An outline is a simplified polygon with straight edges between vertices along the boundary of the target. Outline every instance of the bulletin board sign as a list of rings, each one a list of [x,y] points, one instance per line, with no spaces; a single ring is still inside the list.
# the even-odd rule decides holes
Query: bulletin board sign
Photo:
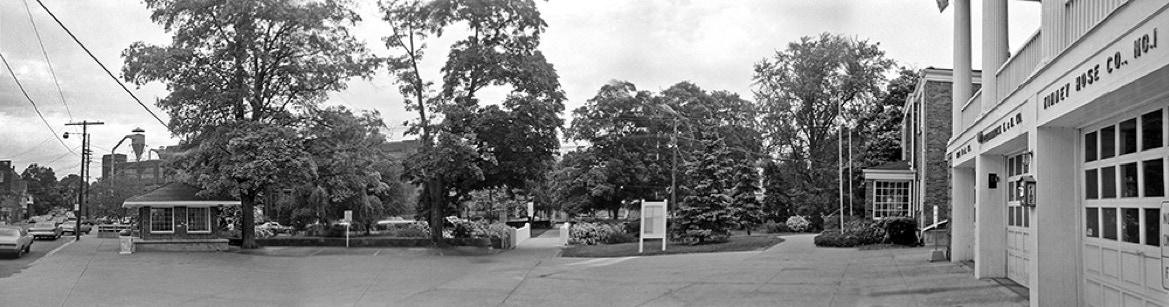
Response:
[[[644,242],[645,239],[661,239],[662,242],[661,247],[662,251],[666,251],[666,230],[668,206],[665,200],[657,202],[641,200],[641,223],[639,241],[639,253],[643,252]]]

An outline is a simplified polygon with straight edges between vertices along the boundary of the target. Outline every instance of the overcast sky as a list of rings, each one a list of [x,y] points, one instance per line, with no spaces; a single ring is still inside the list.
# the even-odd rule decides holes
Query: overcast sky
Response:
[[[604,84],[613,79],[630,81],[642,90],[659,91],[681,81],[691,81],[707,91],[727,90],[752,100],[752,65],[801,37],[830,32],[875,42],[902,66],[952,68],[952,7],[940,14],[934,0],[740,0],[736,1],[636,0],[577,1],[555,0],[537,2],[548,27],[540,47],[558,72],[564,90],[568,96],[566,122],[572,110],[582,105]],[[95,157],[91,169],[95,177],[100,175],[100,154],[108,154],[119,140],[137,126],[146,130],[148,148],[173,145],[178,142],[89,58],[34,0],[0,0],[0,51],[55,133],[43,123],[18,88],[8,70],[0,65],[0,160],[12,160],[18,173],[32,163],[51,166],[60,177],[79,171],[80,138],[57,139],[64,131],[79,132],[78,128],[63,125],[69,121],[94,120],[106,122],[90,129]],[[135,41],[166,45],[170,36],[149,19],[150,13],[142,2],[126,0],[86,1],[41,0],[119,79],[122,63],[121,52]],[[415,114],[404,111],[402,98],[384,69],[373,80],[351,79],[347,91],[332,94],[327,103],[380,112],[391,130],[402,131],[396,128]],[[1039,2],[1010,1],[1010,44],[1013,51],[1035,32],[1039,23]],[[389,55],[380,38],[388,34],[374,1],[356,0],[364,21],[353,30],[378,55]],[[436,81],[452,35],[443,38],[431,42],[423,77]],[[163,84],[152,84],[139,88],[127,85],[151,109],[165,120],[168,116],[153,104],[167,93]],[[975,0],[973,16],[974,68],[980,68],[980,2]],[[483,101],[499,100],[503,90],[487,91]],[[33,23],[41,35],[48,63],[33,30]],[[117,152],[130,154],[129,145],[122,145]],[[57,76],[54,84],[49,62]]]

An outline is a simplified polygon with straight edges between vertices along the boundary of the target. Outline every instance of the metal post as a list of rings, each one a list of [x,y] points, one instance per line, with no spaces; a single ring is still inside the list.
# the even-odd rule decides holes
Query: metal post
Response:
[[[677,144],[677,118],[675,117],[673,121],[674,122],[673,129],[673,134],[671,138],[672,147],[673,147],[672,153],[673,157],[672,159],[671,174],[671,196],[670,203],[676,203],[676,168],[678,151]]]
[[[77,125],[82,126],[83,130],[82,134],[82,150],[79,188],[78,193],[78,207],[75,213],[76,222],[74,230],[75,240],[79,240],[82,218],[83,209],[86,209],[85,203],[86,199],[86,185],[88,181],[89,174],[88,169],[91,154],[88,130],[88,125],[103,125],[105,122],[97,122],[83,121],[81,122],[73,122],[65,124],[68,126],[73,126]],[[67,138],[70,133],[65,133],[64,137]]]

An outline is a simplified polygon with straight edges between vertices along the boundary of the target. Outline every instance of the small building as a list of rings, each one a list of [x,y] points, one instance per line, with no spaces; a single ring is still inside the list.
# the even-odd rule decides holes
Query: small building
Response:
[[[872,168],[862,169],[865,181],[866,201],[866,218],[877,220],[892,217],[912,217],[917,216],[921,209],[912,198],[915,193],[915,173],[910,169],[908,161],[903,160],[886,163]]]
[[[221,235],[222,230],[217,218],[224,207],[240,205],[240,201],[227,196],[207,197],[198,196],[199,188],[183,183],[171,183],[148,193],[127,199],[123,204],[124,208],[137,210],[139,223],[137,227],[138,235],[134,242],[135,249],[144,250],[193,251],[210,251],[227,250],[229,241]]]
[[[20,175],[12,167],[11,161],[0,161],[0,222],[11,224],[15,224],[21,222],[28,217],[29,207],[34,200],[28,190],[27,183],[21,179]]]

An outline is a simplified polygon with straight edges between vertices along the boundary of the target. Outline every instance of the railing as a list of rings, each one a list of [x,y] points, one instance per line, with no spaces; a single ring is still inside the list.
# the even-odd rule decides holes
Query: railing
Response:
[[[1000,67],[996,73],[996,83],[995,104],[999,103],[1018,88],[1038,67],[1042,59],[1041,46],[1041,32],[1037,31],[1029,40],[1025,42],[1015,55],[1010,58],[1004,65]]]
[[[977,120],[981,112],[981,101],[982,91],[978,90],[972,97],[963,108],[961,112],[961,127],[957,131],[961,132],[972,126]]]
[[[1117,9],[1130,0],[1064,0],[1066,3],[1066,22],[1065,31],[1068,43],[1075,42]]]

